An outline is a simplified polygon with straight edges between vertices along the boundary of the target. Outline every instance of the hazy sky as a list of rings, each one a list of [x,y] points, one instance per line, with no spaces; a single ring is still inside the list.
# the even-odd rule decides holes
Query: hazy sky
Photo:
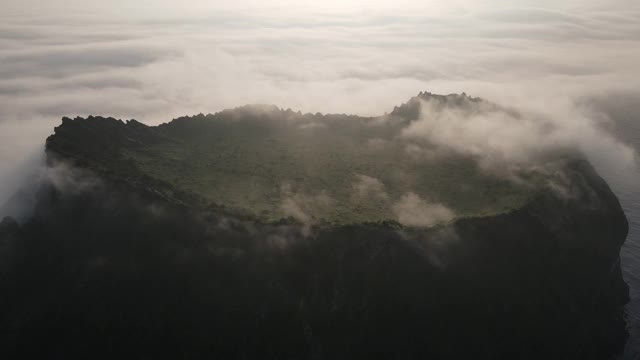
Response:
[[[305,112],[340,112],[363,114],[381,114],[423,90],[439,93],[462,92],[521,107],[567,116],[575,114],[569,104],[586,97],[606,97],[617,93],[636,97],[640,76],[640,2],[628,0],[533,1],[473,0],[450,1],[370,0],[339,1],[263,0],[208,1],[200,0],[73,1],[0,0],[0,183],[0,203],[18,178],[17,171],[32,155],[40,153],[45,139],[62,116],[97,114],[136,119],[149,123],[164,122],[180,115],[211,112],[248,103],[271,103]]]
[[[250,1],[169,1],[165,0],[127,1],[1,1],[6,10],[0,13],[0,117],[4,120],[107,112],[122,117],[136,117],[155,122],[186,113],[209,112],[250,102],[272,103],[305,111],[381,113],[421,90],[440,92],[466,92],[501,100],[505,97],[538,95],[571,96],[588,92],[622,91],[637,88],[640,72],[635,69],[640,57],[640,11],[636,1],[446,1],[346,1]]]

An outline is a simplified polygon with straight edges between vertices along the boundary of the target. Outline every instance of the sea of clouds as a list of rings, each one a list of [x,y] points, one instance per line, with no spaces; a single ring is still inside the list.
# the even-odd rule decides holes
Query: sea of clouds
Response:
[[[460,136],[477,151],[500,151],[507,156],[527,157],[528,148],[538,151],[549,143],[575,145],[601,167],[629,167],[634,161],[633,150],[608,135],[604,129],[616,130],[609,114],[621,107],[640,110],[640,69],[640,4],[634,1],[509,1],[495,0],[438,2],[434,1],[259,1],[241,0],[230,4],[219,1],[71,1],[53,0],[48,2],[5,0],[0,7],[0,204],[34,175],[42,159],[44,141],[63,116],[105,115],[157,124],[181,115],[212,112],[249,103],[270,103],[300,111],[381,115],[423,90],[439,93],[465,92],[519,109],[530,116],[549,119],[560,130],[550,139],[544,131],[513,126],[508,118],[482,119],[473,123],[454,123],[462,131],[457,133],[439,123],[420,123],[410,130],[417,134],[440,134],[444,142]]]

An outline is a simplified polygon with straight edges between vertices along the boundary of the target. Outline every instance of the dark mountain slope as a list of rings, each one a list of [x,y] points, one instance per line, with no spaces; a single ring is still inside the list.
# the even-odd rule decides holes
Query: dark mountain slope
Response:
[[[456,358],[607,359],[615,355],[626,341],[623,307],[629,295],[620,273],[619,250],[627,234],[627,221],[614,194],[585,160],[567,160],[560,170],[567,187],[562,192],[543,187],[513,188],[516,193],[526,193],[524,200],[506,210],[459,216],[459,207],[452,218],[429,225],[411,226],[385,217],[339,222],[319,216],[315,222],[292,218],[266,218],[216,201],[146,169],[126,154],[201,135],[210,138],[211,127],[220,132],[220,126],[206,116],[181,119],[156,128],[99,118],[66,121],[48,141],[51,171],[50,181],[41,188],[34,216],[22,227],[9,219],[0,223],[0,325],[3,348],[10,358],[169,358],[372,359]],[[270,109],[253,121],[241,112],[231,121],[257,122],[264,127],[247,136],[261,136],[278,125],[264,123],[288,113],[313,123],[315,116]],[[338,117],[324,120],[324,127],[361,128]],[[355,214],[359,208],[350,203],[352,197],[333,192],[333,198]],[[482,181],[471,180],[489,196],[505,195],[503,188],[493,191]],[[167,161],[167,154],[159,154],[157,162]],[[350,118],[357,123],[375,119]]]

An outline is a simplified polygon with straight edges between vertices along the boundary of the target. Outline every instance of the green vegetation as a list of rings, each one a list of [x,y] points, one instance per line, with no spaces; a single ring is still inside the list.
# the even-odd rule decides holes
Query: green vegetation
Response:
[[[476,160],[430,144],[401,137],[402,130],[412,120],[410,116],[393,114],[378,119],[343,115],[303,114],[270,106],[253,105],[208,115],[179,118],[156,127],[149,127],[135,121],[125,122],[113,119],[96,118],[65,120],[48,141],[48,148],[102,173],[109,173],[125,180],[135,176],[146,184],[163,184],[163,192],[187,194],[205,204],[270,222],[291,218],[301,222],[326,222],[340,224],[391,221],[399,221],[411,226],[428,226],[449,221],[456,217],[484,216],[513,210],[528,202],[536,191],[531,186],[523,187],[508,179],[492,175],[480,169]],[[415,100],[393,111],[397,113],[415,113]]]
[[[167,183],[181,191],[198,195],[208,202],[251,213],[265,220],[273,221],[290,216],[302,221],[327,221],[335,223],[355,223],[398,219],[393,207],[405,194],[414,193],[428,206],[433,203],[442,204],[459,216],[483,215],[506,211],[520,206],[528,200],[530,194],[507,180],[501,180],[480,171],[474,161],[450,154],[440,154],[433,158],[422,158],[417,147],[397,138],[385,125],[376,124],[374,119],[335,117],[289,116],[287,112],[273,110],[234,118],[228,113],[179,119],[157,128],[163,140],[152,144],[128,148],[123,152],[144,174]]]

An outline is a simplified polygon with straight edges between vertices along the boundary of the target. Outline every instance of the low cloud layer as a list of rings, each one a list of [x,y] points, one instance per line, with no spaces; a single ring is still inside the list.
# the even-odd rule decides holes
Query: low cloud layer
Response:
[[[481,166],[488,170],[500,170],[504,171],[534,168],[565,154],[580,153],[586,155],[597,166],[614,170],[632,169],[636,163],[636,151],[630,146],[626,145],[607,130],[607,126],[611,126],[611,120],[595,112],[591,109],[581,107],[574,103],[548,103],[546,107],[538,109],[527,108],[517,111],[509,108],[497,107],[493,104],[483,102],[466,107],[443,107],[433,101],[421,101],[421,117],[402,130],[402,137],[411,140],[422,140],[438,149],[448,149],[461,154],[473,156],[478,159]],[[409,156],[434,157],[438,155],[412,144],[408,149]]]
[[[612,138],[603,142],[594,112],[582,113],[573,105],[585,98],[607,99],[614,93],[640,100],[637,85],[640,81],[640,6],[634,1],[528,1],[455,1],[446,3],[431,1],[362,1],[346,2],[238,1],[231,5],[218,1],[193,1],[186,5],[164,0],[150,0],[137,2],[57,1],[40,2],[7,0],[0,5],[0,203],[7,199],[21,182],[18,169],[33,167],[32,155],[41,153],[44,140],[63,116],[98,114],[137,119],[153,125],[184,114],[206,113],[250,103],[271,103],[305,112],[331,112],[380,115],[423,90],[446,93],[462,91],[544,116],[550,115],[557,130],[550,135],[533,123],[515,129],[508,118],[474,118],[473,125],[457,124],[464,130],[457,134],[439,126],[445,122],[417,125],[408,131],[424,136],[425,130],[443,141],[462,136],[469,147],[458,150],[498,152],[501,156],[526,157],[525,151],[538,151],[548,143],[574,145],[594,157],[622,150]],[[492,142],[480,141],[490,133],[496,139]],[[371,142],[374,147],[384,146],[383,142]],[[630,158],[626,149],[620,156]],[[602,162],[612,162],[608,154]]]

